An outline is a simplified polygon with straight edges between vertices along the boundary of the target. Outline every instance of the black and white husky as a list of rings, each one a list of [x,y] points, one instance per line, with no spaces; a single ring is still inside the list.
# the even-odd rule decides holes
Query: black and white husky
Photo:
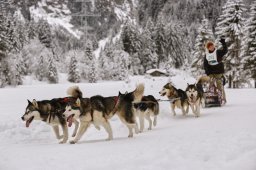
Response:
[[[174,117],[175,116],[176,116],[175,108],[180,108],[182,111],[183,116],[187,115],[189,109],[189,105],[187,100],[187,96],[185,92],[181,89],[178,89],[173,86],[172,83],[167,83],[159,93],[162,96],[166,96],[171,102],[171,109]]]
[[[192,111],[196,117],[199,117],[200,115],[200,110],[201,104],[203,101],[203,88],[201,83],[196,83],[198,84],[188,84],[187,89],[186,87],[186,92],[188,100],[188,102],[192,110]]]
[[[152,128],[152,122],[155,127],[157,124],[157,117],[159,113],[159,104],[157,100],[151,95],[147,95],[149,96],[143,96],[141,102],[138,102],[133,104],[140,122],[140,127],[139,129],[141,133],[144,129],[144,119],[145,117],[147,121],[148,119],[149,126],[148,130],[151,130]],[[151,119],[152,116],[154,118],[153,122]]]
[[[77,97],[82,97],[82,93],[77,86],[72,88],[72,92],[71,97],[62,98],[58,98],[50,100],[36,101],[35,98],[32,102],[28,100],[28,104],[26,108],[25,113],[21,118],[24,121],[26,121],[26,127],[29,127],[32,121],[36,120],[40,120],[43,121],[52,126],[57,139],[64,139],[59,143],[66,143],[68,139],[68,133],[67,124],[65,118],[63,118],[63,113],[68,102],[72,101],[76,101]],[[79,125],[79,122],[75,121],[74,122],[76,126],[72,136],[75,136],[76,134],[77,129]],[[59,131],[59,127],[60,125],[63,131],[63,135],[60,135]]]
[[[129,137],[133,137],[132,128],[136,128],[138,132],[138,130],[133,111],[131,106],[133,101],[140,101],[143,95],[144,89],[144,85],[139,85],[133,92],[125,94],[124,95],[120,94],[117,96],[106,97],[98,96],[94,96],[90,98],[78,98],[75,102],[71,102],[67,105],[64,113],[63,114],[66,118],[69,123],[67,124],[72,124],[72,120],[77,119],[75,120],[80,120],[80,126],[77,134],[73,140],[69,142],[72,144],[77,143],[81,138],[91,124],[94,124],[97,129],[99,129],[99,126],[103,126],[107,132],[108,136],[107,140],[112,140],[113,136],[112,129],[108,120],[109,120],[116,112],[122,122],[126,124],[129,130]]]

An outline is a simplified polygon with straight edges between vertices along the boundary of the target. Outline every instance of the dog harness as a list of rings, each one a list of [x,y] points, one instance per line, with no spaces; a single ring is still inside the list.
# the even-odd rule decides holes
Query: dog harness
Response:
[[[206,50],[206,60],[207,60],[209,65],[215,65],[219,64],[217,60],[217,50],[216,49],[211,53],[210,54],[208,50]]]

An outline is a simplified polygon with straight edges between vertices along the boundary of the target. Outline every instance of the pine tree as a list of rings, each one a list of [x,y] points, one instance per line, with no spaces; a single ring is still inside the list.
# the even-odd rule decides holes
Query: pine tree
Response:
[[[92,48],[92,43],[93,42],[89,41],[88,40],[85,51],[85,55],[86,55],[90,62],[89,66],[89,70],[88,81],[91,83],[95,83],[97,80],[97,76],[96,63],[96,59],[92,52],[93,46]]]
[[[68,76],[68,81],[75,83],[79,83],[81,80],[81,78],[79,73],[77,59],[76,61],[76,57],[75,55],[71,57],[69,69]]]
[[[46,71],[44,57],[42,56],[40,56],[38,69],[36,71],[36,76],[39,81],[42,81],[46,76]]]
[[[121,34],[121,39],[123,43],[124,51],[125,51],[131,55],[132,55],[140,51],[142,44],[139,34],[139,31],[137,27],[133,24],[127,21],[127,23],[123,26]]]
[[[12,50],[17,49],[16,42],[17,44],[17,42],[14,35],[14,27],[12,15],[8,11],[4,10],[1,9],[0,12],[0,68],[1,80],[0,87],[3,87],[7,85],[11,85],[12,83],[12,75],[8,60],[7,59],[9,54]],[[9,1],[5,2],[8,3]]]
[[[22,83],[22,76],[21,78],[22,72],[22,71],[19,63],[15,63],[15,66],[13,71],[12,80],[12,85],[16,85],[14,86],[18,85],[22,85],[23,81]]]
[[[185,64],[187,62],[185,61],[188,57],[189,51],[188,53],[189,47],[189,46],[187,42],[186,43],[186,38],[185,31],[183,26],[177,23],[175,24],[171,23],[173,24],[168,24],[165,29],[165,34],[167,38],[167,44],[166,49],[168,57],[171,57],[173,61],[174,65],[175,68],[179,68]]]
[[[56,66],[53,60],[53,58],[50,58],[48,70],[48,74],[47,77],[50,83],[58,83],[58,74]]]
[[[96,83],[98,78],[97,75],[96,64],[96,60],[94,57],[93,60],[91,62],[90,66],[89,75],[90,75],[88,80],[90,84],[91,83]]]
[[[11,50],[12,43],[9,38],[9,30],[10,28],[8,22],[10,21],[8,21],[6,16],[4,12],[3,14],[3,11],[0,11],[0,59],[2,59],[6,57],[8,52]]]
[[[30,39],[35,39],[33,38],[38,37],[38,32],[37,28],[38,28],[37,24],[33,19],[28,22],[26,27],[29,28],[27,30],[29,40]]]
[[[153,33],[153,38],[155,42],[156,48],[156,52],[158,56],[157,64],[157,68],[161,67],[160,66],[161,61],[163,63],[168,60],[168,58],[166,54],[166,51],[167,43],[165,34],[164,25],[160,20],[156,25],[156,26]]]
[[[241,40],[243,35],[242,28],[244,24],[244,20],[243,16],[245,9],[243,2],[240,0],[228,0],[226,4],[224,5],[222,13],[218,20],[216,29],[216,33],[218,37],[224,36],[226,38],[226,42],[228,47],[228,52],[226,56],[225,62],[226,70],[228,74],[233,76],[233,81],[237,81],[238,77],[242,78],[238,74],[237,70],[239,69],[239,64],[240,58],[239,58],[241,46]]]
[[[11,85],[11,74],[8,62],[7,63],[6,59],[0,59],[0,86],[1,88],[7,86],[7,85]]]
[[[52,46],[52,40],[53,38],[51,33],[51,29],[49,24],[46,20],[42,19],[41,18],[38,22],[38,37],[41,43],[44,44],[46,48],[51,48]]]
[[[156,51],[156,47],[155,43],[153,39],[153,33],[152,35],[153,28],[151,22],[149,21],[143,31],[140,36],[142,40],[142,47],[140,55],[141,65],[142,65],[144,69],[144,73],[148,70],[150,69],[157,68],[158,57]]]
[[[204,18],[199,28],[198,29],[198,36],[197,34],[194,50],[192,54],[193,56],[193,61],[191,66],[192,68],[192,72],[193,72],[197,75],[203,74],[204,73],[203,68],[203,64],[205,53],[205,43],[210,40],[213,41],[214,38],[212,30],[209,24],[209,23],[208,19]]]
[[[113,61],[111,61],[111,71],[110,69],[111,75],[111,79],[114,80],[126,80],[128,78],[129,72],[128,68],[129,62],[129,54],[123,50],[121,49],[115,49],[113,53]]]
[[[246,22],[244,31],[245,33],[244,38],[243,36],[242,49],[241,56],[243,65],[242,69],[244,73],[244,77],[251,79],[251,78],[254,79],[255,83],[255,89],[256,87],[256,1],[254,1],[254,2],[251,6],[249,19]]]

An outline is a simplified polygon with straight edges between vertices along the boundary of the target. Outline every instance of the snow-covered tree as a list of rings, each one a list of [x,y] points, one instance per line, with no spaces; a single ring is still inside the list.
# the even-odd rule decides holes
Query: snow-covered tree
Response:
[[[213,41],[214,39],[213,33],[208,19],[204,18],[199,28],[198,29],[198,34],[196,38],[195,47],[194,45],[194,50],[192,53],[193,57],[193,61],[191,67],[192,67],[192,71],[196,74],[200,75],[200,74],[204,73],[203,68],[203,64],[205,53],[205,46],[206,42],[210,40]]]
[[[93,49],[92,42],[90,41],[88,41],[85,48],[85,54],[90,62],[89,64],[89,68],[88,81],[91,83],[95,83],[97,80],[97,72],[96,67],[97,69],[96,63],[96,59],[94,55],[93,54]]]
[[[8,16],[5,16],[5,13],[1,13],[4,11],[0,11],[0,56],[1,58],[5,58],[6,57],[8,52],[12,49],[12,43],[10,39],[10,36],[9,31],[10,27],[9,20],[11,20],[6,17]]]
[[[226,56],[225,62],[226,70],[228,74],[233,76],[233,81],[237,81],[238,77],[242,78],[239,76],[237,71],[239,66],[240,61],[239,54],[240,56],[241,42],[243,34],[243,33],[242,29],[244,24],[244,20],[245,20],[243,16],[245,9],[246,11],[245,6],[241,0],[228,0],[224,6],[223,9],[222,13],[218,20],[216,29],[216,33],[218,37],[224,36],[226,38],[226,42],[228,47],[228,52]]]
[[[91,61],[89,73],[89,80],[88,78],[89,83],[96,83],[98,79],[97,73],[96,58],[92,58],[94,59]]]
[[[171,23],[173,24],[168,24],[165,29],[166,31],[165,35],[166,35],[167,40],[167,44],[166,49],[168,57],[172,58],[174,65],[175,68],[179,68],[185,64],[187,62],[185,61],[188,57],[189,44],[186,40],[186,37],[184,27],[181,25],[177,23]]]
[[[68,77],[68,81],[76,83],[79,83],[81,80],[80,74],[78,68],[78,64],[76,59],[76,55],[74,54],[75,55],[71,57],[69,68]]]
[[[158,68],[160,67],[160,63],[163,62],[163,63],[168,60],[168,58],[166,54],[167,41],[166,38],[165,34],[164,25],[160,20],[159,22],[157,22],[156,26],[153,32],[153,38],[155,42],[156,48],[156,52],[158,56],[157,67]]]
[[[45,67],[46,64],[43,56],[40,56],[38,69],[36,71],[36,76],[39,81],[42,81],[46,76],[46,65]]]
[[[123,26],[121,34],[121,38],[123,42],[124,51],[125,51],[131,55],[136,53],[140,51],[142,44],[139,34],[139,32],[138,28],[134,24],[127,21],[125,25]]]
[[[42,19],[41,18],[38,22],[38,37],[41,43],[44,44],[46,48],[51,48],[52,46],[52,40],[53,38],[51,33],[51,29],[49,24],[46,20]]]
[[[6,85],[17,84],[15,83],[20,84],[21,80],[17,80],[18,82],[11,80],[15,77],[12,75],[16,75],[16,79],[19,73],[16,74],[13,70],[10,69],[10,62],[8,62],[9,58],[10,52],[20,50],[22,45],[21,44],[19,37],[21,33],[16,31],[20,25],[16,24],[15,26],[14,18],[10,12],[1,9],[0,14],[0,64],[0,71],[2,75],[1,76],[1,87],[3,87]],[[16,66],[15,64],[14,69]]]
[[[1,88],[7,86],[7,85],[11,85],[11,74],[8,62],[7,63],[6,59],[1,59],[0,62],[0,86]]]
[[[128,68],[129,62],[129,54],[126,52],[120,49],[118,49],[114,51],[113,56],[113,60],[114,58],[111,73],[112,74],[111,76],[113,80],[124,80],[128,79],[129,72]]]
[[[50,58],[48,70],[48,74],[47,77],[49,82],[52,83],[58,83],[58,74],[55,62],[54,62],[53,58]]]
[[[140,36],[142,40],[142,45],[140,55],[141,65],[142,65],[144,69],[144,74],[147,70],[151,69],[154,69],[158,67],[157,62],[158,64],[158,57],[156,51],[156,47],[155,42],[153,39],[153,29],[154,29],[152,24],[149,19],[149,21],[146,26],[142,32]]]
[[[22,71],[20,66],[19,63],[15,63],[12,75],[12,85],[16,85],[14,86],[18,85],[22,85],[22,78],[21,74],[22,76]]]
[[[27,31],[28,37],[29,39],[33,39],[38,36],[38,25],[33,19],[31,20],[28,22],[27,21],[27,25],[26,28],[27,26]]]
[[[251,78],[254,79],[255,83],[255,89],[256,87],[256,1],[254,1],[254,2],[251,6],[250,11],[250,15],[245,25],[244,32],[245,32],[242,43],[242,48],[241,55],[243,67],[241,68],[243,71],[245,77],[251,79]]]

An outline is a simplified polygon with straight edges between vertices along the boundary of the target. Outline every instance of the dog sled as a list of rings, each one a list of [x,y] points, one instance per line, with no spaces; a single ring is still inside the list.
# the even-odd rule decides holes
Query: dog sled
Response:
[[[222,97],[222,93],[217,87],[216,79],[212,79],[209,83],[205,85],[204,90],[204,102],[203,106],[206,108],[211,107],[221,107],[223,103]]]

